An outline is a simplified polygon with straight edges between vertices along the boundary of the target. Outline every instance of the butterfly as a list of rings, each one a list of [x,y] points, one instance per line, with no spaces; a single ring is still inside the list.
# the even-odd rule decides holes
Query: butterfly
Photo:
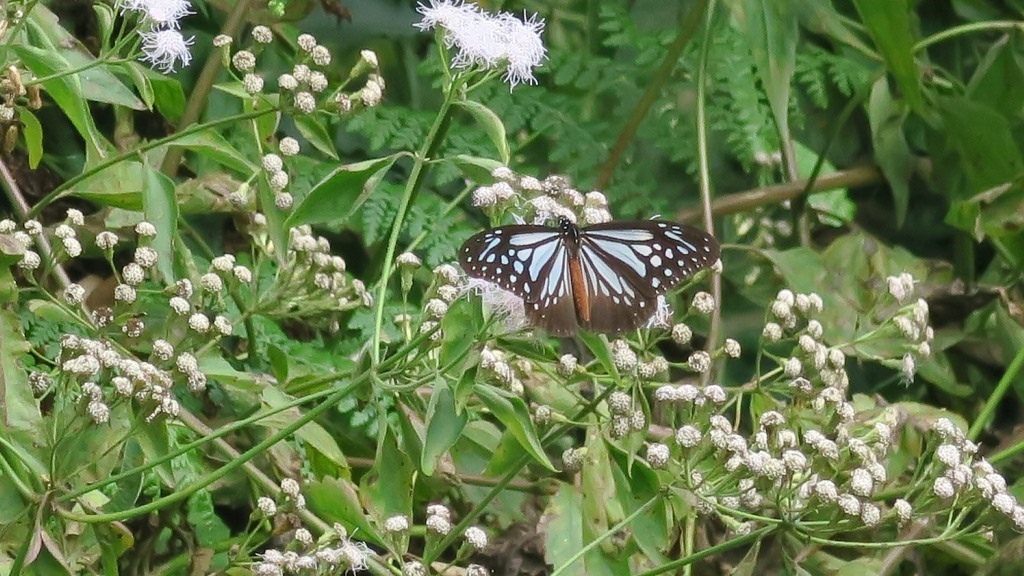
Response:
[[[572,335],[580,328],[590,331],[613,334],[632,330],[646,323],[657,310],[659,297],[699,270],[710,267],[719,259],[720,247],[716,239],[703,231],[669,221],[652,220],[609,222],[580,228],[568,219],[560,218],[558,228],[534,225],[509,225],[480,232],[465,242],[459,252],[460,265],[469,276],[482,279],[500,286],[523,300],[527,317],[532,324],[556,335]]]

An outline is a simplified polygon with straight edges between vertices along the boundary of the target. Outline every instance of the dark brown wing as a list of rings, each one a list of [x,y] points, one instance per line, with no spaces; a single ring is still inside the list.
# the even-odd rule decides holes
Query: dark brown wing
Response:
[[[575,332],[577,323],[568,275],[568,256],[561,230],[543,226],[511,225],[484,231],[470,238],[459,251],[460,264],[467,274],[493,283],[523,299],[526,313],[532,324],[557,335],[567,335]]]
[[[584,229],[581,238],[580,259],[586,281],[592,318],[586,328],[594,331],[616,333],[634,329],[644,324],[656,312],[657,298],[699,270],[711,266],[720,257],[719,243],[711,236],[699,230],[667,221],[652,220],[648,221],[616,222],[596,225]]]

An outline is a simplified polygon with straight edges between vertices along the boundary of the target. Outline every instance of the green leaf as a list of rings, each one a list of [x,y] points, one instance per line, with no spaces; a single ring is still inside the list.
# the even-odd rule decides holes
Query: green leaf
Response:
[[[476,388],[477,395],[498,420],[502,422],[510,434],[516,439],[520,446],[538,462],[551,471],[557,471],[548,458],[536,433],[528,408],[521,398],[509,396],[491,386],[481,385]]]
[[[510,151],[507,140],[505,128],[500,118],[489,108],[478,102],[467,100],[454,103],[470,113],[482,127],[494,146],[502,163],[506,166],[510,160]]]
[[[360,539],[370,541],[379,545],[384,540],[373,525],[368,521],[360,503],[359,495],[353,482],[347,479],[325,476],[318,481],[307,482],[303,489],[309,508],[316,513],[318,517],[329,523],[339,522],[351,533],[358,530]]]
[[[108,148],[94,123],[77,75],[64,75],[42,82],[42,86],[75,127],[78,132],[97,155]],[[13,45],[8,47],[15,52],[29,70],[37,77],[46,77],[65,72],[70,68],[69,64],[56,53],[29,46]]]
[[[338,156],[331,136],[324,125],[322,119],[314,115],[299,115],[291,117],[295,124],[296,128],[302,136],[318,150],[333,159],[338,160]]]
[[[913,48],[916,40],[911,31],[915,29],[911,20],[911,6],[907,0],[854,0],[854,4],[901,91],[911,109],[919,113],[924,112],[924,102],[921,89],[919,72],[914,57]]]
[[[570,484],[561,483],[557,493],[550,499],[543,516],[549,520],[545,541],[545,560],[553,566],[562,567],[583,548],[583,501],[578,488]],[[581,561],[560,572],[569,576],[587,576],[586,567]]]
[[[76,196],[98,204],[133,211],[141,211],[143,207],[142,194],[146,181],[145,168],[140,162],[126,160],[117,163],[83,180],[74,186],[70,192]]]
[[[184,114],[186,99],[181,83],[177,80],[159,73],[137,62],[133,62],[129,65],[133,71],[133,76],[140,75],[145,78],[146,82],[152,90],[153,98],[152,104],[155,104],[157,111],[169,121],[177,123]]]
[[[397,159],[398,154],[357,163],[338,168],[313,187],[287,220],[287,227],[293,227],[305,224],[320,224],[330,222],[344,222],[354,214],[381,180]]]
[[[43,132],[42,127],[38,119],[31,111],[26,108],[19,108],[18,112],[18,116],[22,123],[22,133],[24,137],[29,160],[29,167],[33,169],[37,168],[42,157],[43,153]]]
[[[909,202],[910,191],[909,182],[914,170],[914,159],[903,133],[903,124],[906,114],[903,104],[894,101],[891,97],[886,79],[881,77],[872,88],[868,109],[868,117],[871,128],[875,159],[889,183],[893,196],[897,226],[901,226],[905,220]]]
[[[295,436],[305,444],[307,448],[315,450],[325,457],[341,469],[349,469],[348,464],[344,454],[337,442],[325,428],[316,422],[310,421],[295,431]],[[273,387],[268,386],[263,390],[262,397],[263,401],[270,407],[279,407],[293,400]],[[280,423],[284,424],[294,421],[292,417],[285,417]],[[293,412],[289,410],[280,414],[288,414]],[[295,409],[295,414],[299,411]]]
[[[618,373],[611,351],[606,338],[596,333],[581,332],[577,335],[584,343],[590,352],[600,363],[606,372],[617,377]]]
[[[257,183],[258,190],[257,192],[261,207],[267,218],[268,231],[272,242],[275,247],[284,247],[288,246],[290,226],[285,223],[289,215],[275,205],[275,193],[270,188],[265,178],[258,178]],[[277,249],[274,256],[280,261],[286,256],[287,250]]]
[[[944,98],[939,101],[939,110],[951,143],[958,153],[963,169],[967,176],[970,192],[977,194],[1013,181],[1024,176],[1024,161],[1014,133],[1010,130],[1010,120],[988,106],[963,98]]]
[[[8,309],[0,309],[0,356],[6,360],[0,363],[0,430],[3,436],[9,437],[13,431],[18,432],[18,437],[31,445],[32,439],[42,438],[42,419],[37,402],[29,385],[27,372],[21,362],[15,360],[26,356],[32,348],[24,336],[17,314]]]
[[[157,229],[157,234],[151,241],[151,247],[157,251],[158,257],[156,267],[161,277],[166,285],[172,285],[175,280],[173,268],[175,256],[174,243],[177,233],[178,215],[174,184],[167,176],[152,168],[147,167],[145,171],[146,181],[142,194],[143,212],[146,218]]]
[[[66,63],[67,69],[76,71],[74,75],[80,84],[83,96],[88,100],[107,103],[143,111],[146,107],[125,84],[117,76],[110,72],[108,63],[98,63],[95,56],[73,35],[62,26],[58,17],[44,5],[30,12],[27,21],[31,37],[30,45],[46,52],[51,56]],[[112,12],[108,9],[95,9],[102,24],[105,17],[112,17]]]
[[[414,476],[416,468],[406,452],[398,444],[393,431],[389,429],[382,433],[386,436],[379,445],[374,465],[360,480],[360,489],[378,518],[386,518],[397,513],[411,516],[413,489],[415,485]]]
[[[448,158],[454,165],[458,167],[464,176],[468,179],[480,185],[488,185],[492,184],[496,181],[492,174],[495,169],[505,166],[502,162],[489,158],[460,154]]]
[[[756,68],[769,102],[782,141],[789,141],[788,117],[791,82],[795,69],[797,43],[799,35],[797,18],[789,2],[773,0],[745,0],[745,36],[749,43]]]
[[[247,175],[255,171],[257,167],[248,160],[246,156],[237,151],[220,133],[212,130],[205,130],[177,138],[170,143],[171,146],[185,148],[201,154],[228,168]]]
[[[428,422],[420,465],[421,470],[428,476],[433,475],[437,459],[446,453],[460,437],[463,430],[468,422],[468,414],[463,410],[460,414],[457,408],[454,395],[444,379],[439,377],[435,382],[433,391],[425,419]]]

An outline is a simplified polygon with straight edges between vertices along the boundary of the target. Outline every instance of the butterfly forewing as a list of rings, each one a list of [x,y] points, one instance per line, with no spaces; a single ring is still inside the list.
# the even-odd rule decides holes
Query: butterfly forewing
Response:
[[[466,242],[460,252],[460,263],[469,275],[492,282],[523,299],[527,315],[533,324],[559,335],[572,334],[578,326],[597,332],[615,333],[633,329],[645,323],[656,312],[657,298],[697,271],[713,264],[719,258],[719,246],[716,239],[701,231],[664,220],[603,223],[581,229],[564,220],[559,228],[524,225],[505,226],[479,233]],[[573,294],[573,273],[577,276],[576,287],[586,294]]]

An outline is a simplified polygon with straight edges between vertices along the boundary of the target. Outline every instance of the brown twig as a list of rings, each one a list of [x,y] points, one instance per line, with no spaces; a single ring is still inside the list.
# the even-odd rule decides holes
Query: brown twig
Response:
[[[10,201],[19,220],[23,222],[27,219],[30,209],[28,202],[26,201],[14,176],[6,162],[0,159],[0,181]],[[53,271],[61,288],[66,288],[71,284],[71,280],[63,266],[56,262],[51,244],[44,234],[40,233],[34,239],[41,256],[45,261],[54,263]]]
[[[751,210],[763,206],[775,204],[799,197],[807,187],[807,180],[803,179],[786,183],[758,188],[717,197],[711,203],[711,210],[714,216],[722,216]],[[808,191],[811,193],[841,188],[855,187],[884,182],[884,177],[876,166],[863,166],[835,172],[818,177]],[[676,219],[683,222],[694,222],[704,217],[704,211],[702,207],[683,209],[676,213]]]

